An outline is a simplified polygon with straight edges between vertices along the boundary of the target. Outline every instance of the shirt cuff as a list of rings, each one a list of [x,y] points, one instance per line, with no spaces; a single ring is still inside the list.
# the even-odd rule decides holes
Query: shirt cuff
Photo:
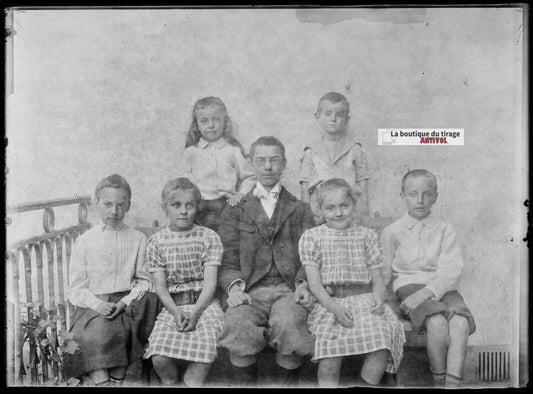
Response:
[[[228,287],[227,290],[229,295],[229,292],[231,288],[235,283],[239,283],[239,286],[242,292],[243,290],[243,293],[246,287],[244,280],[240,279],[235,279],[237,280],[232,281]]]
[[[144,295],[144,291],[142,290],[139,291],[131,292],[120,300],[120,302],[122,302],[128,307],[132,301],[140,299]]]
[[[87,306],[91,309],[95,311],[97,311],[98,306],[102,303],[105,302],[95,297],[94,300],[87,301]]]

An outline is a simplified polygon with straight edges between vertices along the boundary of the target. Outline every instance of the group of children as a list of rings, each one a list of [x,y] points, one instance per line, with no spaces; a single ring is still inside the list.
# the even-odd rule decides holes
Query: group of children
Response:
[[[243,287],[222,306],[217,297],[217,288],[226,245],[217,233],[223,209],[240,205],[244,196],[261,199],[262,208],[270,219],[275,209],[279,193],[279,178],[285,162],[284,145],[279,174],[259,171],[266,163],[254,164],[252,151],[249,156],[233,134],[233,125],[223,102],[217,97],[205,97],[195,104],[184,156],[183,177],[171,180],[163,188],[161,206],[170,223],[147,240],[144,234],[122,223],[131,203],[131,190],[126,180],[115,174],[103,179],[95,189],[95,204],[102,221],[76,240],[70,264],[69,300],[77,307],[71,330],[81,349],[80,353],[66,358],[66,371],[69,376],[83,377],[96,385],[117,385],[124,379],[128,365],[139,355],[151,361],[163,385],[178,385],[180,362],[187,361],[182,383],[188,386],[201,386],[215,358],[229,309],[253,301]],[[473,317],[457,290],[463,264],[455,233],[450,225],[436,218],[430,211],[438,196],[436,176],[425,170],[413,170],[404,175],[401,186],[401,196],[407,207],[407,213],[383,231],[380,239],[375,231],[361,225],[368,214],[368,175],[367,155],[348,129],[349,103],[342,94],[331,92],[320,99],[315,117],[319,133],[304,149],[301,164],[301,202],[310,204],[316,226],[302,230],[294,247],[305,274],[300,280],[312,297],[302,290],[293,298],[306,307],[308,331],[313,339],[312,362],[318,362],[318,384],[323,387],[338,386],[343,356],[364,355],[361,377],[363,384],[378,385],[385,372],[395,373],[401,362],[405,337],[402,324],[386,301],[388,283],[392,279],[393,290],[401,302],[401,311],[410,319],[415,330],[427,331],[427,346],[431,373],[437,386],[456,387],[461,384],[468,337],[476,329]],[[275,167],[275,157],[266,164]]]

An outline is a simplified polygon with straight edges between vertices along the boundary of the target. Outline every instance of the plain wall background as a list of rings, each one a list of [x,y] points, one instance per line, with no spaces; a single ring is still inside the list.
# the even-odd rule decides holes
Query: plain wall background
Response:
[[[99,179],[117,171],[133,186],[133,205],[126,220],[133,225],[149,226],[154,219],[166,222],[159,207],[161,189],[167,180],[181,175],[180,161],[193,103],[202,96],[217,95],[225,102],[245,148],[261,135],[274,135],[287,145],[288,165],[283,184],[299,197],[297,177],[303,144],[309,134],[318,98],[331,89],[345,94],[351,103],[351,123],[372,159],[372,178],[369,185],[371,211],[379,211],[382,216],[400,216],[405,210],[399,197],[401,176],[409,169],[426,168],[436,173],[439,181],[439,198],[433,211],[455,225],[466,262],[460,290],[475,316],[478,327],[469,344],[512,344],[518,327],[519,227],[522,199],[520,181],[526,167],[520,160],[522,116],[522,9],[505,8],[422,9],[236,10],[18,10],[14,12],[13,91],[7,102],[7,204],[91,194]],[[377,145],[377,128],[465,128],[465,146],[429,146],[395,147]]]

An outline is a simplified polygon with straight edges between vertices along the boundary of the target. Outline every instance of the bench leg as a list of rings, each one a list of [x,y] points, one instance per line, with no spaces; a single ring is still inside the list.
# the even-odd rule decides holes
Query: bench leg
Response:
[[[150,379],[151,371],[153,367],[151,359],[142,359],[141,361],[142,365],[141,376],[141,380],[144,385],[149,386],[150,384]]]

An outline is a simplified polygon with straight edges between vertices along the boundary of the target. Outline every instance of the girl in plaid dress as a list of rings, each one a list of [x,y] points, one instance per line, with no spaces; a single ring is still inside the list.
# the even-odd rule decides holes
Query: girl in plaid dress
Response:
[[[148,239],[147,256],[154,282],[155,291],[159,296],[164,307],[158,317],[149,339],[149,345],[143,358],[152,358],[153,366],[164,385],[175,385],[178,381],[178,360],[187,360],[187,366],[182,380],[186,386],[201,386],[217,354],[217,342],[223,327],[223,312],[217,299],[213,298],[215,293],[218,268],[220,264],[223,250],[220,238],[213,230],[193,224],[201,196],[199,189],[185,177],[168,181],[162,192],[162,206],[171,224]]]
[[[385,303],[386,288],[382,273],[382,265],[377,236],[373,230],[358,225],[353,221],[356,201],[353,190],[347,182],[341,179],[332,179],[325,182],[319,187],[318,196],[321,211],[327,223],[308,230],[302,235],[299,244],[299,251],[306,273],[310,289],[317,301],[308,317],[309,328],[315,337],[315,348],[312,361],[319,361],[318,382],[321,387],[334,387],[339,384],[341,364],[343,356],[365,354],[363,366],[361,370],[361,378],[367,384],[376,385],[380,382],[384,372],[396,372],[402,358],[405,339],[403,327],[392,309]]]

